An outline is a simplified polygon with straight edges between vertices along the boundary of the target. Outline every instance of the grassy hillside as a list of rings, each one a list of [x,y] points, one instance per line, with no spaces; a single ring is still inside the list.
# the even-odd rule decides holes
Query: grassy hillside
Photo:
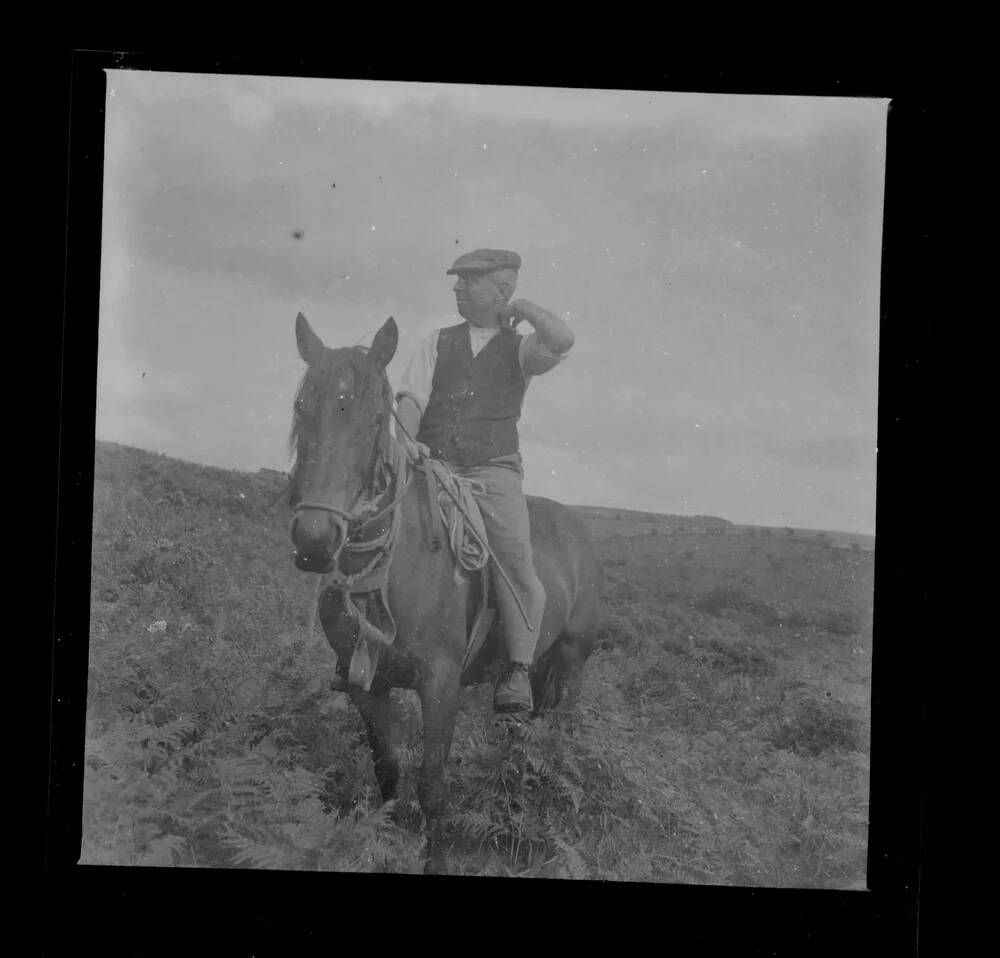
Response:
[[[662,534],[645,516],[617,519],[602,510],[580,510],[597,535],[608,578],[607,621],[587,672],[578,714],[558,727],[544,719],[526,727],[491,722],[489,688],[465,690],[450,767],[454,804],[452,870],[458,873],[774,886],[857,887],[864,877],[867,819],[872,556],[793,536]],[[284,505],[267,508],[283,487],[280,473],[246,474],[208,468],[133,449],[98,443],[96,457],[83,863],[420,871],[423,845],[413,780],[420,751],[419,713],[413,692],[395,691],[397,745],[404,769],[395,822],[380,808],[361,724],[340,693],[326,691],[335,661],[312,617],[316,580],[293,570]]]

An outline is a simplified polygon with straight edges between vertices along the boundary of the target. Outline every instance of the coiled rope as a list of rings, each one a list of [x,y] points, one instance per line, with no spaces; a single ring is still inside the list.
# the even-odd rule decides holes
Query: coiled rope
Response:
[[[486,529],[475,496],[484,494],[485,490],[481,482],[462,477],[452,472],[438,460],[428,460],[429,464],[442,488],[438,494],[438,503],[445,528],[449,530],[449,543],[452,554],[463,569],[470,572],[481,570],[490,559],[490,552],[482,545],[487,539]],[[470,523],[477,536],[470,535],[465,523]]]

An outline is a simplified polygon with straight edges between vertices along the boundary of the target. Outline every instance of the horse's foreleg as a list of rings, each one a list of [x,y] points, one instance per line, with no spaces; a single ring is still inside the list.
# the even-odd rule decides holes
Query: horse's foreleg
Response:
[[[443,839],[444,819],[448,810],[448,791],[445,778],[445,766],[449,754],[457,712],[460,668],[457,663],[441,657],[431,667],[419,690],[422,709],[424,737],[423,760],[417,788],[419,800],[426,819],[427,837],[427,853],[426,874],[444,874],[447,870],[445,861]]]
[[[375,685],[369,693],[357,691],[352,698],[360,713],[366,729],[368,741],[373,755],[375,773],[383,802],[390,801],[396,797],[399,777],[399,767],[392,750],[390,734],[391,722],[391,711],[390,688]]]

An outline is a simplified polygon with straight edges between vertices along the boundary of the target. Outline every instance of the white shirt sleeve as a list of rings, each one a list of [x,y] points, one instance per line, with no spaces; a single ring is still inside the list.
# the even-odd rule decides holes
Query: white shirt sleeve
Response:
[[[430,397],[437,356],[438,330],[434,330],[418,344],[403,371],[397,392],[397,399],[404,394],[410,396],[418,406],[422,416]]]
[[[550,350],[536,333],[532,332],[531,334],[523,336],[519,344],[519,362],[526,379],[532,378],[533,374],[525,368],[530,359],[536,365],[541,362],[541,371],[547,371],[565,360],[569,356],[569,351],[562,353],[557,353]]]

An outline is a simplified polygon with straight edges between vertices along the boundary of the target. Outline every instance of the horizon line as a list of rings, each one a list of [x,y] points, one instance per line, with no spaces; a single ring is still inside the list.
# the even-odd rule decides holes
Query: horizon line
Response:
[[[843,535],[865,536],[874,539],[877,532],[814,526],[791,525],[787,523],[772,523],[737,521],[713,513],[703,512],[690,513],[662,512],[634,506],[563,503],[571,508],[578,509],[600,509],[614,511],[641,513],[667,518],[671,516],[690,519],[701,517],[718,519],[734,526],[777,529],[790,528],[797,531],[818,533],[822,532]],[[290,474],[286,471],[272,466],[259,466],[255,469],[221,466],[182,457],[115,440],[103,439],[95,436],[95,443],[101,443],[158,455],[180,462],[198,466],[251,475],[264,469],[286,475]],[[534,495],[526,490],[525,494],[529,496]]]

